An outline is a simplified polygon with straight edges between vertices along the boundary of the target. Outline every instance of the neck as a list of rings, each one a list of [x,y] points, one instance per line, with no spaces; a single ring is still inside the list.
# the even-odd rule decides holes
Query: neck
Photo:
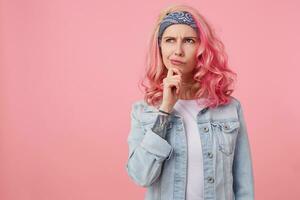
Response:
[[[196,95],[196,91],[197,92],[199,88],[199,84],[197,82],[191,83],[185,83],[183,82],[181,87],[180,92],[178,96],[178,99],[182,99],[186,100],[193,99],[197,99]]]

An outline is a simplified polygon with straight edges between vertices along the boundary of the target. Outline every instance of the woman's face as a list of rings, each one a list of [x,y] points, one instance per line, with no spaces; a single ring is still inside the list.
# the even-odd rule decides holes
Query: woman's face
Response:
[[[193,70],[197,63],[196,53],[200,43],[195,30],[191,27],[187,25],[183,24],[174,24],[166,28],[162,36],[161,45],[162,60],[167,69],[172,67],[177,68],[181,70],[183,74],[190,74]],[[174,60],[179,61],[183,63],[174,62]]]

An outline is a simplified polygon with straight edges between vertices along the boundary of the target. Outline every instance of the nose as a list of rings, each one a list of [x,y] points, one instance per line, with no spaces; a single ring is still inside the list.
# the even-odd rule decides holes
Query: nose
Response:
[[[184,53],[182,47],[180,40],[176,45],[175,50],[175,52],[174,52],[176,56],[183,56]]]

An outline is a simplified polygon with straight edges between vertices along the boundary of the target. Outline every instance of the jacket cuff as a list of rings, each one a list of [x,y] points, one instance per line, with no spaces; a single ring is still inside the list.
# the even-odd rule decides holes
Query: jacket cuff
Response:
[[[157,134],[155,133],[151,130],[147,130],[147,131],[140,145],[146,150],[151,153],[164,159],[165,159],[169,160],[171,156],[173,151],[173,147],[164,139]]]

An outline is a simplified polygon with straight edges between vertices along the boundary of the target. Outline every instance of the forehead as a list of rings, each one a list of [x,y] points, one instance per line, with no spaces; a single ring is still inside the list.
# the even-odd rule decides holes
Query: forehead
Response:
[[[197,35],[196,31],[190,26],[185,24],[173,24],[166,28],[163,34],[163,37],[167,36],[178,37],[182,37],[191,36],[196,37]]]

